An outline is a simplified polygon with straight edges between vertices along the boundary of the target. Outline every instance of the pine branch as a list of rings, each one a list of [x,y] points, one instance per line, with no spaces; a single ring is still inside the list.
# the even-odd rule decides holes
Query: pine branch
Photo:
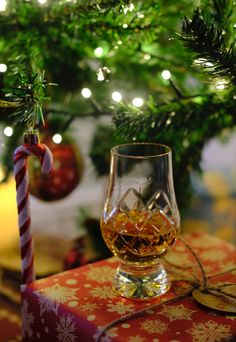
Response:
[[[236,40],[233,41],[228,48],[226,45],[226,40],[223,27],[221,26],[217,27],[213,20],[214,19],[205,20],[199,8],[193,12],[192,19],[185,18],[182,28],[182,34],[181,39],[186,47],[190,50],[195,53],[198,62],[213,78],[223,78],[230,84],[236,87],[236,50],[235,46]]]

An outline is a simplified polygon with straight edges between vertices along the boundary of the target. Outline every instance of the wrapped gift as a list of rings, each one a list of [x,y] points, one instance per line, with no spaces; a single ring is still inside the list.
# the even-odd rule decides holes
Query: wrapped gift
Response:
[[[51,276],[22,286],[22,301],[23,341],[51,341],[72,342],[77,341],[90,342],[98,340],[107,342],[112,341],[142,342],[193,341],[197,342],[210,341],[229,341],[234,340],[236,333],[236,316],[227,311],[227,304],[223,302],[212,302],[210,297],[201,304],[194,299],[191,292],[185,295],[190,286],[186,279],[201,279],[201,271],[194,257],[182,242],[178,241],[172,251],[166,256],[167,262],[174,278],[171,289],[164,296],[146,300],[135,300],[121,297],[112,290],[112,279],[118,263],[116,258],[111,258]],[[200,233],[195,233],[184,237],[198,257],[208,277],[208,282],[224,288],[224,284],[236,283],[235,260],[235,250],[234,246],[215,237]],[[103,328],[112,323],[103,335],[99,337]],[[215,305],[221,307],[222,311],[213,309]],[[139,315],[137,311],[147,309]]]

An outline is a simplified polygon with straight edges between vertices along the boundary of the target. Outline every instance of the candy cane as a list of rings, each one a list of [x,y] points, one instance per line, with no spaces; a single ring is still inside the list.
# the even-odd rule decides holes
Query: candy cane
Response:
[[[17,198],[18,216],[18,221],[20,236],[21,264],[22,280],[23,284],[27,284],[35,280],[34,262],[33,251],[33,242],[31,228],[30,224],[31,222],[30,208],[29,195],[29,175],[27,167],[27,157],[32,155],[38,157],[41,162],[41,169],[42,173],[48,173],[51,171],[53,162],[52,155],[48,147],[43,144],[35,143],[37,144],[24,144],[20,146],[15,150],[14,157],[14,172],[16,183]]]

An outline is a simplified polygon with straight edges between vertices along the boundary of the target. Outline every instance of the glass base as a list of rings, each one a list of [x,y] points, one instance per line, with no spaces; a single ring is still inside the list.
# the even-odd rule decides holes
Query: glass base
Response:
[[[113,287],[121,296],[129,298],[145,299],[162,295],[168,291],[171,285],[171,283],[168,277],[165,269],[161,263],[156,264],[158,265],[150,266],[133,266],[122,264],[118,267],[113,281]]]

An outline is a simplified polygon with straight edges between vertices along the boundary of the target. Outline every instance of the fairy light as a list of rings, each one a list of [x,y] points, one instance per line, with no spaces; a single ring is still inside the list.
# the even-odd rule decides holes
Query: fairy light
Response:
[[[85,98],[90,98],[92,94],[90,89],[88,88],[83,88],[81,91],[82,96]]]
[[[62,138],[61,134],[57,133],[58,134],[53,135],[52,139],[55,144],[60,144],[62,142]]]
[[[124,24],[121,26],[125,29],[128,28],[128,24],[124,23],[126,24]]]
[[[132,104],[137,107],[141,107],[142,106],[144,102],[142,98],[136,97],[138,98],[134,98],[132,101]]]
[[[122,45],[123,43],[120,39],[117,43],[118,45]]]
[[[218,90],[224,90],[227,84],[227,81],[223,79],[219,80],[217,83],[216,81],[215,88]]]
[[[9,137],[13,135],[13,131],[12,127],[8,126],[4,128],[3,132],[5,136]]]
[[[104,81],[105,80],[105,76],[103,71],[100,69],[99,71],[98,69],[97,76],[97,80],[100,81]]]
[[[151,59],[151,55],[146,53],[146,55],[145,53],[143,57],[144,59],[145,60],[150,60]]]
[[[163,70],[161,74],[162,78],[166,80],[170,79],[171,78],[171,74],[169,70]]]
[[[142,13],[138,13],[137,16],[138,18],[143,19],[144,18],[144,14]]]
[[[7,1],[5,0],[0,0],[0,11],[5,11],[7,6]]]
[[[99,58],[103,56],[104,52],[103,48],[101,47],[97,47],[94,51],[94,55]]]
[[[132,12],[135,8],[134,4],[131,2],[129,5],[125,6],[123,4],[123,10],[124,14],[127,14],[128,12]]]
[[[0,66],[0,72],[4,73],[5,72],[7,71],[7,65],[3,63],[1,63]]]
[[[217,90],[224,90],[225,89],[225,85],[222,83],[217,83],[215,86]]]
[[[235,28],[236,28],[236,23],[232,26]]]
[[[112,94],[112,97],[113,101],[118,102],[120,102],[122,100],[122,96],[120,92],[116,91],[115,90]]]

